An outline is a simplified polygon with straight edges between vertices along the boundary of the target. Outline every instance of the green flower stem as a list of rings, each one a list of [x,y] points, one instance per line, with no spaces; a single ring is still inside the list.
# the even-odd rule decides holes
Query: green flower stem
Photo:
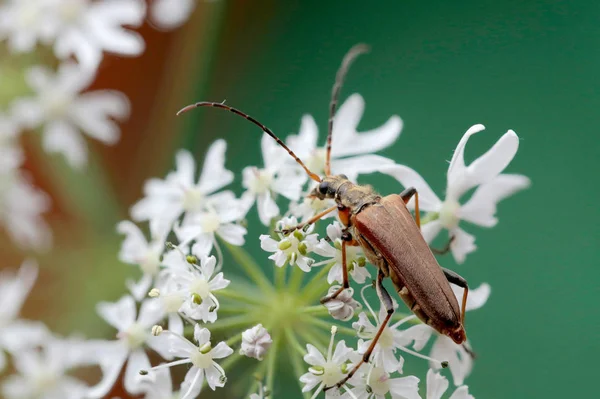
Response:
[[[274,271],[275,277],[275,286],[277,291],[281,291],[282,288],[285,287],[287,268],[291,267],[292,268],[298,268],[297,266],[293,266],[286,264],[285,264],[281,267],[279,267],[273,264]]]
[[[259,391],[259,387],[263,384],[263,376],[265,372],[267,364],[265,361],[261,361],[257,369],[253,374],[251,378],[255,379],[255,382],[251,383],[246,394],[243,398],[248,398],[250,395]]]
[[[231,347],[233,345],[237,344],[242,338],[242,334],[236,334],[230,338],[226,341],[225,341],[227,345]]]
[[[236,285],[235,291],[231,288],[224,289],[218,291],[218,296],[232,299],[240,301],[242,303],[261,304],[264,302],[260,298],[260,296],[258,296],[254,293],[249,292],[249,290],[240,289],[240,287]]]
[[[291,356],[292,365],[294,372],[296,376],[296,379],[299,385],[301,391],[303,387],[303,383],[299,380],[301,376],[305,373],[305,369],[303,369],[303,357],[299,355],[295,355]],[[308,399],[309,397],[309,393],[307,392],[303,392],[302,394],[304,399]]]
[[[322,329],[317,329],[311,326],[309,327],[307,326],[302,329],[298,331],[298,334],[306,343],[310,343],[314,345],[319,347],[326,348],[329,342],[329,338]]]
[[[315,299],[325,295],[327,291],[328,285],[326,278],[326,276],[329,270],[329,266],[325,265],[318,273],[314,275],[312,279],[302,289],[303,293],[301,297],[305,302],[310,302]]]
[[[315,315],[321,315],[325,316],[329,313],[327,309],[324,305],[316,305],[307,307],[301,309],[301,312],[306,314]]]
[[[318,318],[310,317],[306,317],[304,320],[309,323],[322,328],[329,329],[335,324],[339,332],[348,335],[352,336],[356,336],[356,330],[337,324],[326,321]]]
[[[303,356],[307,353],[298,340],[295,334],[292,329],[288,328],[286,330],[285,328],[286,337],[289,344],[302,356]]]
[[[266,381],[267,389],[271,392],[273,392],[275,372],[275,368],[280,342],[280,337],[276,336],[274,340],[273,344],[270,349],[269,354],[267,366],[267,372]]]
[[[255,260],[241,247],[235,246],[224,241],[222,241],[224,245],[228,250],[235,260],[244,270],[250,279],[259,287],[261,291],[273,293],[274,291],[273,286]]]
[[[299,289],[302,284],[303,279],[305,274],[299,267],[295,267],[292,272],[292,274],[289,282],[288,285],[290,292],[298,292]]]
[[[435,212],[428,212],[425,216],[421,218],[421,226],[422,226],[430,222],[437,220],[439,217],[439,213]]]
[[[250,324],[256,320],[256,315],[252,314],[244,314],[239,316],[229,318],[226,320],[219,320],[214,323],[210,326],[210,330],[214,331],[232,328],[240,328],[246,326]]]
[[[224,314],[232,314],[247,313],[247,312],[252,310],[254,308],[250,306],[232,306],[225,304],[220,307],[218,311],[219,315]]]

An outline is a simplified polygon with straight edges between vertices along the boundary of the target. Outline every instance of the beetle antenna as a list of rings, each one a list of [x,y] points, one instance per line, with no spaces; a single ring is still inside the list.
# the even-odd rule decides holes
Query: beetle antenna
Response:
[[[369,51],[370,47],[365,44],[360,43],[352,47],[344,57],[340,66],[336,74],[336,78],[332,90],[329,111],[328,132],[326,148],[326,161],[324,170],[327,177],[331,174],[331,169],[330,164],[331,156],[332,138],[333,122],[338,102],[340,92],[346,76],[351,65],[358,56]]]
[[[321,178],[316,174],[309,170],[308,168],[290,148],[284,144],[282,140],[277,137],[270,129],[251,116],[237,109],[224,104],[225,103],[207,102],[200,102],[186,106],[179,111],[178,110],[177,116],[194,108],[201,107],[212,107],[224,109],[229,111],[248,120],[262,129],[264,133],[268,134],[271,137],[282,147],[286,150],[291,157],[303,168],[311,179],[317,182],[322,182]]]

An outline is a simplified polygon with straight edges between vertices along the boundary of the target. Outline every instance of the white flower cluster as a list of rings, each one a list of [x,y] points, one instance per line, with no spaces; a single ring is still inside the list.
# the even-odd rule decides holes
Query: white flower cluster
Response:
[[[260,380],[252,399],[272,396],[279,360],[291,364],[305,393],[313,390],[313,399],[324,391],[326,397],[420,399],[419,377],[402,375],[406,354],[429,361],[425,398],[440,399],[450,382],[436,371],[448,367],[455,387],[450,399],[472,399],[464,382],[474,366],[470,342],[458,345],[394,304],[395,312],[390,322],[384,305],[375,311],[365,296],[374,271],[361,247],[345,245],[343,218],[330,222],[322,239],[315,224],[288,232],[290,228],[331,207],[329,202],[307,197],[313,189],[297,164],[265,134],[262,141],[264,168],[248,167],[240,175],[245,192],[238,195],[227,188],[236,177],[225,165],[226,143],[221,139],[210,145],[200,172],[192,155],[184,149],[176,154],[176,168],[163,179],[151,178],[144,187],[144,197],[131,208],[131,221],[122,221],[116,228],[124,237],[119,259],[140,269],[140,280],[126,282],[130,292],[114,303],[101,301],[96,308],[100,316],[117,331],[115,340],[59,339],[41,325],[17,319],[18,311],[35,278],[35,267],[25,264],[17,277],[0,276],[0,347],[10,355],[17,374],[7,377],[2,386],[3,395],[9,399],[33,395],[44,398],[100,398],[108,396],[124,368],[123,386],[129,394],[151,399],[171,397],[186,399],[196,398],[206,386],[213,390],[227,385],[226,370],[243,356],[254,358]],[[341,107],[333,123],[333,173],[345,173],[352,181],[362,174],[381,172],[397,178],[405,187],[414,186],[419,190],[421,208],[429,212],[423,218],[423,234],[429,242],[444,228],[451,234],[450,248],[459,263],[475,249],[473,237],[458,227],[461,220],[488,227],[494,225],[497,202],[530,184],[525,176],[501,174],[517,152],[518,137],[510,130],[485,154],[466,167],[463,155],[467,140],[484,126],[474,125],[461,139],[449,167],[446,201],[440,201],[416,171],[381,156],[370,154],[395,142],[403,125],[396,115],[379,128],[361,134],[356,130],[365,105],[361,96],[354,94]],[[317,146],[317,126],[309,115],[304,117],[298,136],[290,136],[286,142],[309,162],[313,171],[324,171],[324,149]],[[247,231],[245,217],[255,203],[260,221],[272,230],[260,237],[260,247],[270,254],[257,263],[243,248]],[[74,367],[96,365],[102,370],[102,380],[91,386],[68,375]],[[470,291],[465,310],[481,308],[490,296],[490,286],[485,283]],[[338,291],[344,279],[344,258],[354,286],[320,306],[318,298]],[[182,381],[172,381],[169,368],[183,364],[187,371]],[[243,283],[240,278],[229,279],[237,265],[252,283]],[[273,261],[273,283],[259,264]],[[461,206],[460,197],[475,187],[472,197]],[[325,353],[316,348],[326,346],[325,328],[332,331]],[[151,364],[150,349],[163,359]],[[225,250],[235,261],[224,266]],[[453,287],[460,303],[463,289]],[[336,333],[348,336],[336,343]],[[306,274],[314,274],[310,281],[304,282]],[[7,362],[4,355],[0,356],[0,366]],[[360,292],[360,299],[353,298],[354,292]],[[147,223],[141,229],[135,222]],[[364,361],[373,344],[371,356]],[[351,328],[343,323],[352,320]],[[307,373],[302,359],[309,365]]]
[[[24,156],[19,143],[21,132],[38,129],[42,135],[42,146],[46,152],[62,154],[73,168],[82,168],[88,160],[85,135],[109,145],[119,141],[120,130],[115,121],[123,121],[130,115],[129,102],[123,93],[111,90],[97,90],[84,92],[93,82],[105,52],[126,56],[138,56],[144,51],[145,45],[141,35],[124,26],[135,28],[142,24],[147,13],[146,1],[141,0],[5,0],[0,3],[0,39],[11,54],[36,53],[31,59],[37,65],[23,66],[24,81],[21,93],[10,99],[9,103],[1,104],[0,121],[0,223],[16,244],[24,248],[45,249],[51,245],[51,231],[41,215],[50,209],[49,197],[32,184],[31,178],[23,168]],[[187,20],[194,8],[194,0],[162,0],[153,2],[149,13],[154,24],[165,29],[177,27]],[[47,59],[38,45],[52,47],[54,59]],[[45,65],[56,65],[60,65],[55,71]]]

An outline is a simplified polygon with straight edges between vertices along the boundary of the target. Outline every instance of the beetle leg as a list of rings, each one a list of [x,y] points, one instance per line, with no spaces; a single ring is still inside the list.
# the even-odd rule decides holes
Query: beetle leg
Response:
[[[299,224],[290,228],[284,229],[280,231],[276,231],[276,232],[280,232],[284,234],[285,235],[287,235],[295,231],[303,228],[308,225],[313,224],[331,212],[339,208],[336,204],[335,206],[329,208],[317,214],[311,218],[307,221]]]
[[[431,247],[430,248],[431,251],[435,254],[439,255],[443,255],[450,251],[451,245],[455,238],[455,236],[451,236],[446,244],[442,249],[438,249]]]
[[[414,194],[415,198],[415,221],[419,229],[421,229],[420,219],[419,200],[418,191],[413,187],[409,187],[400,193],[400,195],[406,205],[412,197]]]
[[[341,287],[331,294],[324,297],[320,299],[320,303],[323,304],[329,301],[334,299],[345,289],[349,289],[349,284],[347,262],[346,247],[348,243],[353,241],[351,235],[346,230],[342,235],[342,249],[341,247],[342,255],[342,262],[343,284]]]
[[[445,276],[450,283],[458,286],[465,289],[464,290],[462,301],[461,318],[461,323],[465,324],[464,323],[466,307],[467,299],[469,290],[467,281],[461,276],[455,272],[451,270],[442,267]]]
[[[382,284],[382,281],[385,276],[380,269],[376,284],[376,291],[382,305],[386,308],[387,314],[375,336],[367,350],[364,354],[362,358],[344,378],[333,386],[327,387],[323,390],[325,391],[334,387],[340,388],[343,385],[354,375],[361,365],[368,362],[373,351],[394,312],[393,302],[389,294]]]

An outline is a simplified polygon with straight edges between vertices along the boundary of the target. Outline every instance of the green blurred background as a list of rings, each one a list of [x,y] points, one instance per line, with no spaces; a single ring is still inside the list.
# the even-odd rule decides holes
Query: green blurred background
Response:
[[[372,52],[358,60],[350,72],[341,97],[357,92],[365,96],[366,112],[359,128],[365,130],[382,124],[391,114],[399,114],[406,124],[398,142],[382,153],[421,172],[438,194],[443,194],[447,161],[466,128],[479,122],[488,128],[469,142],[466,153],[468,162],[486,150],[508,129],[514,129],[521,139],[519,152],[507,172],[527,174],[532,180],[531,188],[499,204],[499,224],[491,230],[463,226],[477,237],[478,250],[458,267],[448,255],[439,261],[466,277],[473,287],[484,281],[492,285],[492,295],[486,307],[468,315],[469,336],[479,356],[467,384],[475,398],[533,398],[598,397],[595,379],[600,351],[598,302],[600,271],[597,262],[600,217],[593,199],[600,196],[597,173],[600,117],[600,3],[592,1],[476,1],[386,1],[382,2],[320,1],[235,1],[201,2],[187,26],[167,35],[142,28],[149,50],[137,60],[110,58],[101,69],[97,87],[116,87],[131,96],[134,114],[124,128],[123,140],[116,148],[97,147],[87,173],[73,172],[53,158],[51,168],[35,142],[28,143],[30,153],[37,154],[30,166],[39,184],[54,195],[53,227],[57,233],[55,250],[42,257],[42,279],[25,314],[42,318],[60,333],[78,330],[95,337],[111,334],[91,309],[98,300],[118,298],[124,291],[123,279],[133,270],[115,260],[121,242],[113,227],[140,196],[144,179],[163,175],[171,168],[175,148],[188,147],[200,161],[209,144],[219,136],[228,140],[228,168],[238,173],[235,186],[240,194],[240,171],[244,165],[261,165],[259,132],[245,121],[216,110],[200,110],[175,119],[174,112],[194,100],[222,101],[248,112],[283,136],[298,130],[302,114],[309,113],[317,119],[321,133],[326,129],[329,95],[337,67],[346,51],[359,41],[371,44]],[[395,181],[378,175],[363,178],[385,195],[402,190]],[[248,249],[260,259],[266,258],[258,247],[259,226],[252,210]],[[406,370],[424,378],[425,364],[408,356]],[[295,383],[275,393],[275,398],[299,397]]]

